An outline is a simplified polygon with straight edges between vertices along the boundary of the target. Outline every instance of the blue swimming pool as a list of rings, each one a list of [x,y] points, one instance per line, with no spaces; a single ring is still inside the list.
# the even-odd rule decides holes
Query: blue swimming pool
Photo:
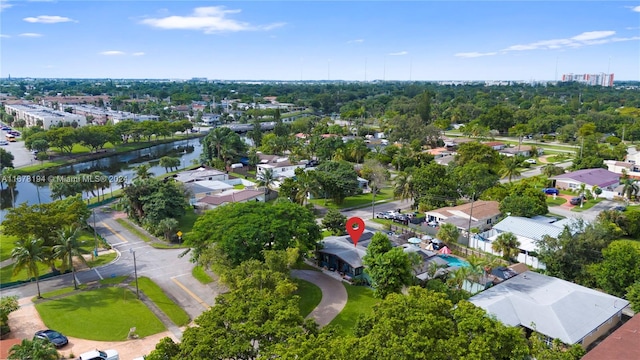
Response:
[[[450,267],[463,267],[461,266],[467,267],[471,265],[467,262],[453,256],[439,255],[442,259],[443,259],[448,263]]]

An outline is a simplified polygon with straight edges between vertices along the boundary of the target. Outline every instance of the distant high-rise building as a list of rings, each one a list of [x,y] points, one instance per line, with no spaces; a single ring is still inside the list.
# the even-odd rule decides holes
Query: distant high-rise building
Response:
[[[614,73],[608,74],[603,73],[597,74],[574,74],[570,73],[568,74],[562,74],[562,82],[577,82],[593,86],[601,86],[612,87],[614,82]]]

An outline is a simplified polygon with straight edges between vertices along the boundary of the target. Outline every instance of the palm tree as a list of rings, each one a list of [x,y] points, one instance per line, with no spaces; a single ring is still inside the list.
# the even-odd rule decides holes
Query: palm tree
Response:
[[[365,142],[361,139],[357,139],[350,142],[348,147],[349,151],[349,155],[351,158],[356,160],[356,163],[360,163],[361,159],[366,155],[369,150],[367,147]]]
[[[78,289],[75,273],[75,268],[73,265],[73,257],[77,257],[83,264],[88,265],[82,254],[88,254],[89,252],[81,248],[85,243],[79,240],[79,235],[77,226],[75,230],[71,225],[61,230],[58,235],[58,244],[53,246],[53,255],[54,257],[63,261],[63,268],[67,269],[71,269],[75,289]]]
[[[2,173],[3,181],[7,182],[7,185],[10,190],[11,197],[12,201],[12,207],[15,206],[15,195],[14,191],[16,187],[18,179],[19,174],[18,173],[14,168],[10,167],[7,167],[2,170]]]
[[[509,260],[513,258],[516,258],[520,251],[519,249],[520,243],[517,238],[513,233],[509,232],[499,234],[497,238],[492,244],[492,250],[496,252],[500,252],[505,260]]]
[[[12,346],[9,351],[9,360],[56,360],[61,358],[53,343],[40,339],[31,340],[23,339],[21,343]]]
[[[451,273],[449,275],[447,281],[450,285],[454,285],[459,291],[463,288],[464,282],[470,276],[471,272],[470,268],[465,266],[461,266]],[[453,276],[450,275],[453,274]]]
[[[136,179],[137,178],[142,179],[146,179],[150,178],[153,174],[149,171],[150,169],[150,165],[148,164],[143,164],[135,168]]]
[[[162,232],[166,241],[168,241],[171,240],[171,235],[176,232],[177,228],[178,230],[179,223],[176,219],[172,218],[165,218],[160,221],[157,226],[158,226],[158,230]]]
[[[274,172],[272,168],[266,168],[260,175],[259,185],[264,186],[265,196],[265,202],[266,200],[266,195],[271,191],[271,187],[275,182],[276,180]]]
[[[413,199],[414,195],[413,191],[412,176],[410,173],[402,171],[398,173],[394,180],[394,198],[402,200],[409,200]]]
[[[102,192],[102,196],[104,201],[104,189],[108,187],[109,187],[110,183],[108,177],[103,174],[103,173],[99,171],[95,171],[90,174],[91,175],[92,185],[94,189],[98,192],[98,202],[99,200],[100,192]]]
[[[317,195],[319,192],[319,185],[315,176],[315,171],[305,171],[302,169],[296,169],[296,178],[297,192],[295,195],[295,202],[301,205],[305,205],[309,195]]]
[[[628,198],[628,200],[631,200],[633,196],[637,196],[640,191],[640,186],[636,180],[629,178],[624,179],[623,177],[623,185],[622,194]]]
[[[506,159],[505,159],[503,163],[503,167],[502,172],[503,178],[508,178],[508,181],[511,182],[513,177],[517,177],[521,175],[520,171],[518,170],[519,164],[516,158],[517,157],[510,157]]]
[[[458,239],[460,233],[458,228],[454,225],[449,223],[445,223],[441,225],[439,230],[436,236],[445,243],[449,244],[453,243],[457,243]]]
[[[26,268],[27,276],[35,278],[38,294],[38,298],[41,298],[41,294],[39,286],[39,274],[38,263],[45,262],[45,254],[43,246],[42,247],[44,240],[32,238],[28,240],[20,240],[16,242],[16,245],[11,252],[11,257],[14,261],[13,275],[15,275]]]
[[[578,189],[577,189],[581,200],[580,201],[580,205],[581,209],[583,207],[584,199],[586,195],[586,185],[585,183],[581,183]]]

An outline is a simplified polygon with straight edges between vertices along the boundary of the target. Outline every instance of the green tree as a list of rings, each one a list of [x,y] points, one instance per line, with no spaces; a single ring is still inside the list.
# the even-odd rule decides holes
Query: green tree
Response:
[[[393,193],[395,199],[406,200],[412,200],[414,197],[413,187],[412,180],[412,175],[407,172],[399,172],[393,180]]]
[[[370,182],[368,184],[372,194],[372,217],[375,212],[375,197],[381,189],[385,187],[390,175],[389,171],[376,159],[367,159],[364,163],[361,170],[361,176]]]
[[[179,158],[175,157],[163,156],[165,157],[160,158],[160,166],[164,167],[165,168],[165,172],[169,172],[169,168],[173,171],[174,168],[177,169],[179,168],[181,162]]]
[[[302,254],[315,249],[316,243],[321,237],[320,230],[311,211],[304,207],[290,202],[281,202],[273,204],[261,202],[237,203],[222,206],[207,212],[198,218],[191,232],[185,236],[185,243],[193,248],[193,258],[197,261],[201,252],[212,246],[219,248],[229,259],[232,264],[236,265],[250,259],[263,259],[263,250],[282,250],[296,246]]]
[[[274,171],[272,168],[267,168],[257,176],[259,181],[258,184],[264,188],[264,192],[265,196],[270,193],[272,189],[271,188],[275,183],[277,179],[276,179]]]
[[[13,162],[14,158],[13,154],[1,148],[0,149],[0,170],[1,170],[7,167],[13,167]]]
[[[203,147],[202,158],[203,162],[211,163],[213,159],[217,159],[226,165],[229,165],[247,151],[247,147],[238,134],[231,129],[226,127],[219,127],[210,132],[205,137],[202,141]]]
[[[53,343],[40,339],[31,340],[23,339],[21,343],[12,346],[9,350],[9,360],[57,360],[61,358]]]
[[[337,204],[341,204],[347,196],[355,195],[359,192],[357,174],[351,164],[343,161],[327,161],[322,163],[313,171],[315,178],[318,183],[321,190],[318,192],[330,198]]]
[[[54,258],[61,259],[64,265],[62,270],[71,270],[75,289],[78,289],[75,273],[75,267],[73,264],[73,259],[74,257],[87,266],[87,262],[83,255],[90,253],[82,248],[87,244],[80,240],[78,230],[79,232],[79,227],[67,226],[58,232],[58,244],[52,247]]]
[[[163,234],[165,240],[170,241],[173,235],[178,229],[179,223],[177,219],[171,218],[164,218],[158,222],[156,228],[159,233]]]
[[[329,230],[335,235],[337,236],[346,235],[346,225],[347,217],[343,215],[338,210],[334,209],[329,209],[322,220],[322,225]]]
[[[370,276],[374,284],[376,297],[384,298],[389,294],[394,292],[399,293],[403,287],[412,284],[414,277],[412,264],[408,254],[404,252],[401,247],[392,248],[389,240],[386,235],[377,232],[373,237],[367,249],[367,254],[363,257],[363,262],[366,267],[365,270]]]
[[[508,157],[503,161],[502,176],[504,178],[508,178],[508,181],[511,182],[513,177],[519,177],[521,174],[518,168],[519,168],[520,165],[516,157]]]
[[[431,123],[432,119],[431,118],[431,101],[432,95],[429,91],[425,91],[416,97],[416,111],[423,123],[423,124],[427,125]]]
[[[166,337],[161,339],[156,345],[153,351],[149,354],[144,357],[145,360],[169,360],[173,359],[179,355],[180,349],[179,344],[175,343],[172,338]]]
[[[514,234],[509,232],[505,232],[498,235],[495,241],[493,241],[491,245],[493,251],[501,253],[504,259],[507,260],[515,259],[520,252],[519,247],[521,245],[517,238]]]
[[[92,152],[94,152],[104,147],[106,143],[111,142],[115,142],[118,138],[113,128],[109,126],[86,126],[78,129],[76,141],[87,147],[89,147]]]
[[[622,240],[618,241],[614,241],[606,248],[602,250],[603,256],[603,261],[589,266],[589,271],[595,279],[598,286],[605,291],[616,296],[620,297],[624,296],[629,286],[640,280],[640,247],[628,241]]]
[[[548,164],[542,167],[542,174],[543,174],[548,177],[552,177],[558,175],[564,174],[565,171],[564,168],[550,164]]]
[[[59,127],[47,131],[47,139],[50,145],[59,149],[61,152],[69,154],[72,152],[74,145],[78,143],[78,134],[76,130],[70,127]]]
[[[441,240],[447,244],[453,244],[457,243],[460,233],[459,229],[454,225],[449,223],[445,223],[440,226],[440,228],[437,233],[437,238]]]
[[[45,260],[43,245],[44,240],[31,238],[27,240],[20,240],[16,241],[15,246],[11,252],[11,257],[14,261],[13,272],[14,276],[26,268],[27,276],[35,278],[36,286],[37,286],[38,298],[41,298],[41,294],[39,284],[39,274],[38,263],[43,263]]]
[[[147,179],[154,175],[153,174],[150,170],[151,166],[148,164],[143,164],[138,166],[134,169],[136,174],[135,178],[140,179]]]
[[[634,284],[627,288],[627,292],[626,297],[630,303],[632,310],[637,313],[640,312],[640,281],[638,281],[634,283]]]
[[[484,144],[477,142],[468,142],[460,145],[455,158],[456,164],[463,166],[469,162],[473,162],[487,165],[491,169],[498,169],[502,163],[498,152],[492,148]]]
[[[8,317],[10,313],[15,311],[19,309],[18,298],[17,296],[4,296],[0,298],[0,335],[4,335],[10,332],[8,324]]]

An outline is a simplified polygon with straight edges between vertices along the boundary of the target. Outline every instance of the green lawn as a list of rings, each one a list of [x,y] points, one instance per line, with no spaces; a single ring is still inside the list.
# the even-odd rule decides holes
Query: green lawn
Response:
[[[291,267],[294,269],[304,270],[321,271],[321,270],[306,263],[302,261]]]
[[[566,198],[558,197],[555,199],[554,200],[552,196],[548,196],[546,199],[546,202],[548,206],[559,206],[567,202]]]
[[[207,273],[202,266],[195,266],[192,270],[192,276],[196,279],[203,284],[207,284],[212,282],[213,280]]]
[[[2,261],[10,258],[11,256],[11,252],[14,247],[14,243],[19,239],[17,237],[13,236],[6,235],[0,231],[0,261]]]
[[[587,210],[591,208],[604,199],[601,198],[596,198],[598,199],[593,199],[584,201],[582,209],[579,205],[578,205],[571,209],[571,211],[578,212],[586,211]]]
[[[119,276],[115,277],[98,280],[101,285],[116,285],[121,283],[125,281],[128,277],[129,276]]]
[[[303,317],[306,317],[320,302],[322,298],[322,292],[320,288],[314,284],[304,280],[298,279],[294,279],[294,282],[297,284],[298,288],[294,294],[300,296],[299,306],[300,312]]]
[[[330,199],[311,199],[310,202],[316,205],[322,206],[327,208],[340,209],[344,209],[358,207],[364,207],[371,206],[372,200],[372,194],[367,192],[366,194],[362,194],[345,198],[342,204],[336,204]],[[390,188],[386,188],[377,193],[375,199],[376,202],[382,201],[384,202],[393,200],[393,190]]]
[[[194,224],[198,217],[193,208],[189,208],[188,210],[187,208],[185,215],[178,219],[178,229],[184,234],[186,234],[192,230]]]
[[[172,322],[178,326],[182,326],[187,325],[190,321],[189,316],[185,311],[166,295],[162,289],[150,279],[145,277],[138,277],[138,285],[141,291],[163,311],[169,318]],[[129,285],[135,286],[135,282]]]
[[[106,341],[122,341],[127,339],[130,328],[136,327],[136,332],[141,338],[164,331],[165,327],[161,322],[130,290],[116,287],[108,287],[99,289],[82,291],[76,294],[58,299],[39,302],[35,306],[46,326],[55,329],[68,336],[91,340]]]
[[[120,218],[115,220],[117,222],[133,234],[141,239],[146,242],[150,242],[152,240],[150,237],[135,226],[129,221],[129,220]]]
[[[343,283],[348,293],[348,301],[345,307],[329,325],[336,327],[336,331],[341,334],[352,334],[356,321],[360,315],[365,315],[371,313],[374,305],[381,301],[373,296],[373,290],[367,287],[361,286],[355,286]]]

